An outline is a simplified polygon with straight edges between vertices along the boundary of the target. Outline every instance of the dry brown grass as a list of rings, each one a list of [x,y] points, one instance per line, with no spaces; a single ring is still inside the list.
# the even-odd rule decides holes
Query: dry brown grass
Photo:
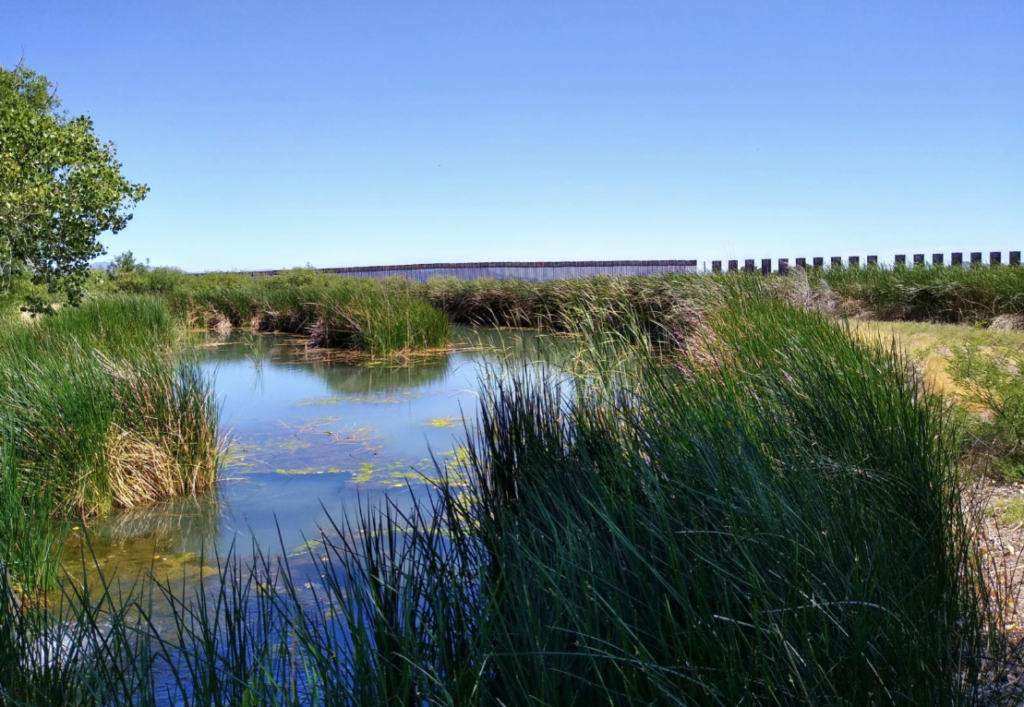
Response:
[[[135,420],[138,426],[133,429],[112,426],[106,440],[104,454],[113,504],[118,507],[129,508],[181,495],[188,495],[207,490],[215,481],[222,451],[215,427],[204,423],[196,410],[180,410],[174,387],[156,384],[152,375],[145,370],[133,369],[104,359],[106,370],[126,384],[114,388],[114,396],[126,407],[129,401],[137,413]],[[214,407],[207,399],[203,407]],[[180,414],[170,414],[178,409]]]
[[[812,285],[805,270],[798,268],[793,270],[788,278],[779,278],[773,285],[776,294],[791,304],[833,318],[863,318],[867,312],[858,302],[841,296],[833,290],[827,281],[823,279]]]
[[[131,508],[173,496],[176,489],[177,465],[172,456],[159,446],[135,432],[112,427],[107,441],[106,458],[109,470],[109,482],[115,505],[124,508]]]
[[[1012,332],[1024,332],[1024,315],[1020,314],[1005,314],[994,317],[989,325],[989,329],[997,331]]]

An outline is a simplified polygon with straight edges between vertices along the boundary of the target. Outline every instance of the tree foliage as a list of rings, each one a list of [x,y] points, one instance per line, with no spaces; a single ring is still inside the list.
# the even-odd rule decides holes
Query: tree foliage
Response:
[[[105,252],[98,238],[102,232],[121,232],[131,219],[131,210],[148,192],[146,185],[129,182],[122,174],[113,142],[102,143],[93,130],[93,121],[87,116],[70,117],[62,110],[53,85],[46,77],[20,64],[12,69],[0,68],[0,260],[0,271],[7,281],[17,271],[27,271],[36,284],[45,284],[51,293],[64,292],[72,305],[80,302],[90,260]]]
[[[128,250],[114,257],[107,270],[107,275],[112,281],[124,275],[139,272],[143,272],[147,271],[149,267],[149,263],[148,258],[144,264],[136,259],[132,251]]]

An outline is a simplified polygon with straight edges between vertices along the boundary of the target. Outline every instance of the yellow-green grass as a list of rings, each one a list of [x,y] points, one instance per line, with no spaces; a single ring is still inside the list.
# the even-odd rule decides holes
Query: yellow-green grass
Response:
[[[947,395],[954,395],[964,392],[947,370],[956,348],[966,346],[977,347],[982,354],[988,353],[998,348],[1008,348],[1024,351],[1024,331],[1001,331],[970,324],[946,324],[938,323],[853,320],[850,325],[858,337],[887,344],[894,342],[922,367],[926,384],[932,392]]]
[[[941,396],[961,418],[964,444],[964,468],[1003,481],[1019,480],[1024,474],[1024,455],[1021,450],[1024,439],[1024,378],[1022,372],[1024,357],[1024,332],[987,329],[979,326],[897,322],[858,322],[853,323],[853,330],[861,339],[886,343],[906,352],[920,373],[927,391]]]
[[[1017,496],[1015,497],[997,499],[990,504],[987,510],[988,515],[996,520],[996,522],[1003,526],[1017,526],[1024,523],[1024,497]]]

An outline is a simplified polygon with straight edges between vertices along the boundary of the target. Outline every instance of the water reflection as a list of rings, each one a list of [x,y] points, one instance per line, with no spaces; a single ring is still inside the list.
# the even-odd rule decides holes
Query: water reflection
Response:
[[[229,439],[222,479],[212,493],[118,513],[90,524],[86,549],[84,530],[73,534],[65,558],[70,566],[84,553],[92,553],[104,572],[128,581],[153,568],[158,575],[190,581],[204,573],[202,556],[251,555],[254,542],[268,552],[301,556],[332,518],[340,519],[387,494],[399,508],[408,508],[415,497],[426,492],[439,467],[463,455],[464,421],[476,418],[478,383],[484,368],[500,361],[559,357],[559,345],[531,332],[460,330],[457,350],[442,356],[416,357],[401,365],[361,362],[306,348],[303,341],[294,337],[237,332],[211,336],[201,351],[201,365],[215,377],[215,386],[222,408],[222,427]]]

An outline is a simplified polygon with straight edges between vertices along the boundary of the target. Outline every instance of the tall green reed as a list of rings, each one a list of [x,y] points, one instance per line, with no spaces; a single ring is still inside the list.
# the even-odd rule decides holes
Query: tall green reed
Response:
[[[540,327],[556,330],[573,330],[578,314],[577,304],[587,305],[592,316],[600,310],[614,322],[617,313],[631,306],[649,331],[686,320],[694,310],[700,312],[720,306],[731,293],[755,291],[835,315],[845,314],[897,320],[987,323],[1001,315],[1024,313],[1024,269],[1017,267],[946,266],[841,268],[794,270],[788,277],[751,275],[743,273],[609,277],[533,282],[481,279],[470,281],[437,277],[418,287],[422,296],[450,315],[454,321],[485,326]],[[592,302],[602,302],[603,310],[588,307]]]
[[[0,574],[5,574],[9,582],[17,585],[20,595],[33,594],[37,589],[51,586],[57,579],[66,532],[64,525],[50,518],[50,512],[55,504],[50,487],[36,483],[36,479],[21,473],[13,445],[3,443],[0,447]]]
[[[217,410],[208,379],[188,357],[174,354],[180,332],[164,305],[154,298],[119,297],[90,300],[83,307],[40,318],[37,322],[0,324],[0,442],[5,460],[2,505],[30,514],[44,546],[42,523],[51,518],[89,516],[158,499],[202,490],[214,482],[218,461]],[[0,555],[13,565],[26,546],[12,544],[12,535],[3,534]],[[32,551],[28,555],[41,558],[42,552]]]
[[[933,266],[911,267],[832,268],[824,271],[809,271],[812,287],[825,282],[837,296],[845,300],[860,313],[876,318],[920,321],[961,322],[987,322],[1000,315],[1024,313],[1024,268],[1008,266]]]
[[[451,324],[443,313],[414,293],[412,284],[401,278],[378,279],[337,277],[308,270],[295,270],[273,277],[236,274],[213,274],[191,277],[183,276],[171,279],[155,274],[138,274],[127,280],[113,283],[114,288],[135,292],[153,292],[163,298],[174,313],[199,327],[239,327],[307,335],[311,345],[350,349],[378,356],[396,355],[426,349],[447,347],[452,335]]]
[[[644,369],[625,395],[523,379],[498,383],[486,413],[477,463],[488,468],[480,522],[485,545],[502,562],[500,610],[487,616],[501,640],[494,653],[498,675],[515,676],[511,688],[518,699],[562,704],[622,702],[709,704],[741,702],[866,704],[886,700],[916,704],[957,704],[966,699],[991,623],[977,600],[981,572],[970,549],[971,536],[943,427],[943,412],[906,382],[898,355],[860,346],[838,325],[763,299],[730,306],[705,338],[712,360],[692,361],[679,372]]]
[[[50,686],[69,704],[505,705],[680,704],[980,704],[988,670],[1006,647],[972,543],[972,520],[955,469],[943,409],[911,384],[899,353],[858,343],[843,326],[777,301],[729,300],[720,317],[706,324],[671,365],[642,351],[609,375],[594,367],[582,376],[529,367],[495,372],[487,384],[468,460],[443,472],[434,493],[404,510],[392,501],[325,529],[321,545],[303,560],[259,554],[250,566],[227,559],[192,597],[163,582],[128,598],[50,614],[30,627],[0,630],[8,698],[38,704],[35,683]],[[52,667],[34,660],[30,647],[84,623],[98,645]],[[153,590],[172,606],[172,619],[160,621],[145,599]],[[100,626],[88,612],[131,604]]]

